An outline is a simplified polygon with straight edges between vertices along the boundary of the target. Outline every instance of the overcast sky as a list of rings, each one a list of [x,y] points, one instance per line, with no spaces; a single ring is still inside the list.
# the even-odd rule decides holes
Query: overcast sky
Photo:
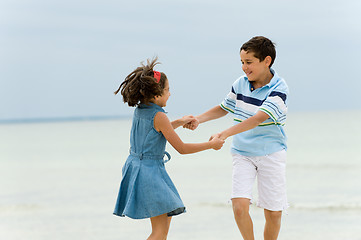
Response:
[[[239,57],[239,48],[244,42],[257,35],[267,36],[276,43],[277,57],[273,68],[287,81],[290,88],[289,112],[306,111],[324,111],[361,109],[360,93],[361,83],[359,72],[361,68],[361,1],[350,0],[338,1],[293,0],[216,1],[208,0],[156,1],[134,0],[130,1],[108,0],[96,1],[52,0],[1,0],[0,8],[0,120],[14,119],[130,115],[133,110],[122,103],[121,97],[112,94],[126,76],[138,66],[140,62],[157,55],[162,63],[156,69],[166,73],[170,81],[171,97],[166,108],[171,115],[198,114],[221,102],[234,80],[243,75]]]

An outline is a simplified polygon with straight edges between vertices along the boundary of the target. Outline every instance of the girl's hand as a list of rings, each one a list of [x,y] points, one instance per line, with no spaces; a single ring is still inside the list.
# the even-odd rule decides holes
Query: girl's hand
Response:
[[[198,119],[194,117],[193,118],[193,119],[185,124],[184,123],[183,128],[188,128],[186,129],[194,130],[198,127],[199,123]]]
[[[213,135],[210,140],[212,148],[215,150],[217,150],[221,149],[223,145],[226,142],[222,139],[221,139],[218,137],[214,135]]]

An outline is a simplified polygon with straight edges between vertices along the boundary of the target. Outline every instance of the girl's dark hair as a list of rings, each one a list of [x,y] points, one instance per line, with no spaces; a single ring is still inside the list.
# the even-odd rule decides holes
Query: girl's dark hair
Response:
[[[161,71],[161,77],[158,83],[154,76],[153,68],[160,62],[157,62],[158,58],[157,57],[152,60],[147,59],[147,63],[145,66],[142,62],[140,67],[136,68],[133,72],[129,74],[114,93],[115,95],[120,91],[123,98],[124,103],[126,103],[130,106],[136,106],[140,104],[147,104],[156,96],[162,95],[165,85],[167,78],[165,74]]]
[[[249,52],[253,52],[255,57],[262,61],[268,56],[272,57],[271,63],[269,67],[271,67],[275,61],[276,55],[275,45],[272,41],[265,37],[261,36],[256,36],[251,39],[245,43],[244,43],[240,49],[240,51],[245,50],[243,51]]]

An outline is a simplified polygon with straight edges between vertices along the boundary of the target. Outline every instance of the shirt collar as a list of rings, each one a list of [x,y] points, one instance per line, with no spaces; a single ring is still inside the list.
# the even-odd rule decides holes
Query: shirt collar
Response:
[[[271,68],[270,69],[270,70],[273,75],[273,76],[270,82],[264,86],[270,87],[274,85],[275,85],[279,78],[279,77],[275,70]]]
[[[261,87],[261,88],[268,87],[270,88],[271,87],[276,84],[279,78],[279,77],[275,70],[271,68],[270,69],[270,70],[273,75],[273,76],[269,83]],[[252,83],[248,81],[248,79],[246,76],[245,79],[249,84],[250,90],[252,91],[256,90],[253,87]]]

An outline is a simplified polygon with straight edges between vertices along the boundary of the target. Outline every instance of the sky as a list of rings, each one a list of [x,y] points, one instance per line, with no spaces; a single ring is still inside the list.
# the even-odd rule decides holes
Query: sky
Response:
[[[170,115],[180,117],[187,114],[199,114],[220,103],[228,92],[233,82],[243,74],[239,54],[240,46],[254,36],[266,36],[276,43],[277,56],[273,67],[290,87],[289,112],[361,110],[359,91],[361,84],[359,73],[361,66],[361,2],[353,0],[336,1],[292,0],[217,1],[209,0],[156,1],[134,0],[130,1],[108,0],[96,1],[52,0],[1,0],[0,8],[0,120],[55,118],[126,116],[131,115],[133,109],[124,104],[121,97],[113,94],[125,77],[148,58],[158,56],[160,63],[155,69],[166,73],[169,79],[171,95],[166,108]]]

